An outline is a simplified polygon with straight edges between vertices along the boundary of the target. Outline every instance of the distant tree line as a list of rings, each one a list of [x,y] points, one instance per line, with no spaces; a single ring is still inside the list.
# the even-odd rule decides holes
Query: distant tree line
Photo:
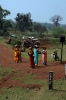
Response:
[[[52,30],[51,29],[53,30],[52,33],[57,36],[54,37],[56,37],[60,35],[65,32],[63,28],[60,27],[60,23],[58,22],[62,21],[62,17],[58,15],[56,15],[50,18],[50,21],[54,22],[52,23],[54,24],[48,23],[49,24],[45,23],[41,23],[35,22],[32,21],[30,12],[26,14],[22,13],[17,13],[16,17],[13,19],[15,19],[15,23],[13,20],[9,20],[5,19],[6,17],[6,16],[10,15],[10,11],[5,9],[3,9],[0,5],[0,36],[4,36],[4,35],[8,36],[9,35],[8,30],[10,28],[15,31],[15,34],[17,30],[22,31],[20,32],[24,32],[28,31],[36,33],[36,31],[39,35],[39,37],[43,37],[44,33],[47,32],[48,34],[48,30]]]

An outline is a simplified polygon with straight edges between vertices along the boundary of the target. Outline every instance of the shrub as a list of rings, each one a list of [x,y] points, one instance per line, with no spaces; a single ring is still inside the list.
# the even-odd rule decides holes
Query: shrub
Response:
[[[65,34],[65,32],[63,28],[59,27],[56,28],[55,27],[52,33],[54,36],[54,38],[59,38],[60,36]]]
[[[4,35],[3,30],[0,29],[0,36],[3,36]]]
[[[11,34],[8,32],[3,32],[3,30],[0,30],[0,36],[5,36],[3,35],[8,36]]]
[[[11,34],[9,32],[5,32],[4,34],[5,36],[9,36]]]
[[[17,44],[18,44],[18,39],[14,38],[13,39],[11,43],[12,44],[12,48],[14,48],[14,45]]]

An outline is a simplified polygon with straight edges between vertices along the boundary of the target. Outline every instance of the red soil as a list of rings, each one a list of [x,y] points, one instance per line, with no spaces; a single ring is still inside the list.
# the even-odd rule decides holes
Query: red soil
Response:
[[[5,67],[8,66],[12,68],[13,70],[9,75],[4,78],[0,80],[0,88],[1,88],[5,86],[8,88],[15,87],[17,87],[21,86],[19,87],[30,88],[36,88],[40,89],[40,85],[35,84],[31,85],[32,84],[28,85],[25,85],[24,82],[24,77],[27,73],[34,74],[35,74],[34,80],[35,79],[41,79],[39,78],[43,79],[47,79],[48,81],[49,77],[49,71],[53,71],[53,79],[55,80],[59,80],[64,78],[65,76],[65,67],[64,69],[65,63],[55,62],[48,62],[46,66],[42,65],[41,61],[40,63],[39,61],[38,67],[34,69],[30,69],[29,66],[29,59],[26,59],[22,57],[22,62],[18,63],[15,63],[13,59],[14,57],[13,58],[14,51],[13,51],[5,46],[6,45],[0,44],[0,63],[1,67]],[[11,76],[12,78],[15,74],[16,73],[19,71],[21,71],[22,69],[22,74],[21,72],[20,76],[19,75],[15,77],[21,77],[22,77],[22,80],[19,80],[11,79]]]

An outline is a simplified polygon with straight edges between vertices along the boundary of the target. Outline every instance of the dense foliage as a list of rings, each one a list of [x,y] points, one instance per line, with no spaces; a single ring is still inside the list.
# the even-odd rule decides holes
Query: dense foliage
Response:
[[[0,35],[2,36],[6,34],[7,35],[8,35],[7,31],[8,27],[11,27],[11,25],[9,20],[5,20],[6,16],[10,14],[10,11],[9,11],[5,9],[3,9],[0,5]]]
[[[25,14],[21,13],[23,14],[17,13],[17,15],[15,19],[16,20],[18,29],[22,32],[28,30],[29,28],[32,24],[31,14],[29,13]]]

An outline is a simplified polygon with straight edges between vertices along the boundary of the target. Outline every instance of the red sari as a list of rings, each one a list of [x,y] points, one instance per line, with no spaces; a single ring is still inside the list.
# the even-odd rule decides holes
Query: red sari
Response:
[[[30,68],[34,68],[35,66],[34,65],[34,61],[33,50],[29,50],[28,55],[29,55],[30,67]]]
[[[32,67],[33,69],[34,65],[34,57],[33,56],[29,56],[30,63],[30,67]]]

